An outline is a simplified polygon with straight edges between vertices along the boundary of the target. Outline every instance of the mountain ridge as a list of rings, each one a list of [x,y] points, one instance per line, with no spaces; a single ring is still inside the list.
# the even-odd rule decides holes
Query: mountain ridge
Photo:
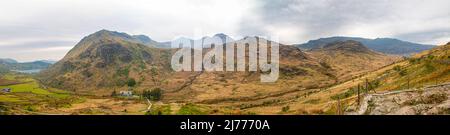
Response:
[[[249,107],[272,102],[274,98],[282,100],[292,99],[307,92],[326,88],[359,75],[364,72],[390,63],[383,61],[379,62],[381,58],[392,58],[379,52],[375,56],[364,51],[357,53],[353,52],[349,53],[341,50],[316,52],[310,51],[303,51],[295,46],[280,44],[279,49],[280,56],[279,63],[279,76],[277,81],[269,84],[261,83],[260,76],[267,73],[259,71],[225,72],[174,72],[170,66],[171,57],[179,49],[159,48],[153,47],[127,40],[127,38],[115,37],[121,35],[111,34],[100,34],[104,36],[88,36],[77,44],[66,56],[48,69],[41,72],[38,77],[42,85],[71,91],[82,94],[104,96],[109,96],[113,92],[129,90],[137,94],[157,88],[162,90],[162,102],[186,102],[244,107]],[[356,63],[355,62],[375,60],[376,66],[368,65],[364,62]],[[231,44],[247,42],[249,37],[231,42]],[[268,41],[267,39],[256,37],[256,44]],[[241,58],[235,56],[235,59],[245,59],[248,67],[248,53]],[[212,49],[203,48],[204,55]],[[350,62],[339,62],[338,59],[344,59]],[[331,55],[327,52],[333,52],[336,56]],[[362,46],[355,42],[357,48]],[[347,69],[341,71],[341,67]]]
[[[341,81],[342,80],[347,80],[365,72],[369,72],[380,68],[385,65],[391,64],[397,61],[401,60],[401,57],[389,55],[374,51],[365,46],[361,43],[357,41],[351,40],[345,41],[338,41],[326,44],[320,48],[316,48],[306,51],[308,53],[323,62],[328,64],[333,69],[334,69]]]
[[[9,70],[7,71],[16,70],[39,70],[48,68],[48,67],[53,64],[49,61],[40,60],[29,62],[19,62],[13,59],[9,58],[0,58],[0,66],[1,66],[3,71]]]
[[[357,37],[352,37],[336,36],[334,37],[320,38],[315,40],[311,40],[306,43],[300,44],[293,44],[296,46],[302,49],[307,50],[315,48],[321,48],[323,45],[337,41],[341,41],[352,40],[360,42],[367,47],[375,51],[376,51],[388,54],[402,55],[406,55],[406,56],[426,50],[430,49],[436,46],[432,45],[427,45],[414,43],[400,40],[392,38],[380,38],[372,39]]]
[[[126,38],[120,37],[124,34],[109,34],[101,33],[91,35],[86,37],[78,43],[73,49],[68,52],[66,56],[41,74],[43,82],[55,87],[71,90],[83,89],[84,90],[92,90],[118,86],[117,88],[124,89],[125,83],[128,79],[134,79],[140,85],[136,88],[140,90],[150,87],[161,87],[170,91],[179,89],[183,83],[189,85],[189,79],[199,74],[195,72],[172,72],[170,66],[170,56],[174,54],[177,49],[168,49],[152,47],[130,41]],[[322,78],[329,78],[326,68],[313,60],[299,49],[293,46],[285,45],[280,45],[281,65],[280,64],[281,75],[292,76],[291,74],[298,74],[303,76],[307,76],[307,71],[311,74],[316,74]],[[238,76],[238,78],[244,78],[251,83],[259,83],[259,72],[254,73],[244,72],[245,73],[237,72],[224,76]],[[215,81],[221,77],[214,77],[221,73],[203,73],[200,78],[205,77],[213,76]],[[165,80],[171,80],[174,82],[169,82],[161,84]],[[259,38],[258,42],[263,42],[267,40]],[[204,48],[205,53],[211,49]],[[233,42],[244,42],[244,39]],[[299,72],[297,73],[288,73],[290,72]]]

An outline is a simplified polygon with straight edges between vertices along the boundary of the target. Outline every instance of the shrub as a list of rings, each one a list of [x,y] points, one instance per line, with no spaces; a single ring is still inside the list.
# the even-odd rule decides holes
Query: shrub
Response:
[[[116,75],[121,76],[123,76],[128,77],[129,75],[129,68],[125,68],[123,69],[119,69],[116,71]]]
[[[203,115],[207,114],[205,112],[201,110],[201,108],[193,104],[189,104],[191,103],[184,105],[183,105],[177,113],[179,115]]]
[[[408,74],[407,73],[406,70],[401,70],[399,73],[400,76],[404,76]]]
[[[145,113],[147,115],[167,115],[171,114],[171,109],[170,105],[164,105],[162,106],[154,106],[150,109],[151,110]]]
[[[152,75],[158,75],[158,72],[156,67],[152,67],[151,70]]]
[[[324,62],[320,62],[319,64],[324,67],[328,69],[331,69],[331,67],[328,63]]]
[[[432,72],[436,69],[435,68],[431,63],[427,62],[425,65],[425,72],[428,73]]]
[[[414,58],[409,58],[409,62],[410,64],[414,64],[420,62],[420,59]]]
[[[142,95],[144,98],[148,98],[146,99],[157,101],[155,100],[160,100],[162,95],[162,89],[158,88],[155,88],[155,89],[148,91],[150,90],[145,90]]]
[[[111,97],[113,97],[117,96],[117,92],[115,90],[111,93]]]
[[[338,98],[343,99],[347,98],[355,94],[356,92],[357,94],[357,90],[356,90],[353,88],[349,88],[349,90],[345,91],[347,92],[337,94],[330,97],[332,98],[330,99],[337,100]]]
[[[127,84],[129,87],[133,87],[137,84],[136,83],[135,79],[131,78],[129,79],[128,79]]]
[[[9,114],[9,110],[6,106],[6,105],[3,104],[5,103],[0,102],[0,115],[8,115]]]
[[[290,110],[290,106],[284,106],[286,107],[282,107],[282,112],[288,112]]]
[[[397,71],[397,72],[401,71],[401,66],[398,65],[394,67],[393,70]]]

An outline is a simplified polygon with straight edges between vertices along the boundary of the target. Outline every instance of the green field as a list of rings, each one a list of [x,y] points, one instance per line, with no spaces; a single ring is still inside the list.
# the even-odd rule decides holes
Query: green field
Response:
[[[11,88],[11,92],[0,92],[0,101],[1,105],[8,109],[9,113],[18,114],[28,114],[33,112],[51,108],[70,107],[72,103],[76,102],[80,100],[80,98],[72,96],[71,94],[65,91],[51,88],[47,88],[41,87],[37,81],[30,76],[22,74],[14,73],[9,73],[0,77],[1,79],[12,80],[19,82],[21,82],[17,84],[0,86],[0,89]]]

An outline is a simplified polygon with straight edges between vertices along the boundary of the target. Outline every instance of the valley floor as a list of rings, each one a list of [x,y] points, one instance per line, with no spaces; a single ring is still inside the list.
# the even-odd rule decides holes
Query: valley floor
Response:
[[[209,114],[242,115],[267,114],[271,115],[278,114],[338,114],[337,100],[332,97],[345,93],[348,88],[364,81],[366,77],[378,76],[386,71],[397,65],[392,65],[366,75],[328,88],[310,89],[295,89],[272,93],[251,98],[233,99],[226,99],[187,103],[175,102],[148,101],[141,98],[132,98],[101,96],[81,95],[61,90],[41,86],[38,82],[28,75],[22,74],[9,74],[2,76],[2,81],[15,83],[5,83],[0,85],[0,89],[11,88],[12,92],[0,92],[0,114],[29,115],[29,114],[46,115],[142,115],[146,114],[151,115],[166,115]],[[373,115],[394,114],[450,114],[449,108],[450,106],[450,83],[445,83],[440,85],[421,87],[398,91],[380,91],[368,93],[362,101],[362,106],[356,106],[356,98],[354,94],[340,101],[343,110],[345,110],[345,114],[369,114]]]

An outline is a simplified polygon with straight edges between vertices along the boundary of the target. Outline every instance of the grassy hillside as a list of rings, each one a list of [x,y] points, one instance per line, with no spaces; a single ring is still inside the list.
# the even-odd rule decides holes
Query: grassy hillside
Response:
[[[150,83],[155,84],[155,78],[165,75],[169,69],[170,55],[173,50],[151,48],[144,45],[133,42],[116,37],[109,34],[115,34],[101,31],[85,38],[70,51],[62,60],[55,64],[47,70],[42,72],[40,75],[41,80],[46,84],[50,86],[80,92],[86,92],[101,93],[102,90],[111,92],[113,88],[125,90],[128,89],[127,86],[131,81],[135,82],[134,86],[138,87]],[[159,75],[155,74],[157,70]]]
[[[395,66],[392,70],[385,72],[381,78],[383,85],[377,89],[384,90],[388,90],[403,89],[408,88],[408,83],[410,88],[415,87],[421,87],[426,85],[430,85],[437,84],[450,81],[450,53],[447,52],[450,50],[450,44],[440,46],[428,51],[423,52],[412,57],[402,62],[404,64]]]
[[[428,85],[432,85],[450,82],[450,57],[448,52],[450,49],[450,44],[442,45],[427,51],[422,52],[410,58],[408,58],[402,61],[369,73],[365,75],[330,88],[328,93],[319,93],[315,96],[325,97],[329,98],[324,100],[328,107],[324,107],[323,110],[328,110],[335,113],[337,98],[332,97],[340,97],[344,108],[348,105],[355,104],[357,92],[356,91],[358,84],[361,86],[361,91],[362,93],[366,92],[365,85],[366,81],[368,82],[368,86],[371,91],[367,91],[370,93],[397,90],[401,90],[411,88],[421,88]]]
[[[27,75],[15,73],[9,73],[0,77],[0,81],[4,81],[15,82],[13,83],[0,83],[0,89],[9,88],[13,91],[9,92],[10,93],[0,92],[0,103],[3,109],[0,113],[7,114],[40,114],[40,112],[45,111],[49,109],[54,109],[59,108],[70,107],[72,103],[80,101],[81,99],[76,97],[65,91],[60,90],[51,88],[45,88],[39,85],[37,81]]]
[[[371,50],[366,47],[359,42],[350,40],[348,41],[340,41],[327,44],[322,48],[314,49],[307,52],[315,57],[324,64],[329,65],[336,73],[336,75],[339,79],[339,81],[346,81],[353,78],[357,77],[362,74],[366,72],[372,71],[400,60],[401,58],[398,56],[387,55],[377,52]]]

